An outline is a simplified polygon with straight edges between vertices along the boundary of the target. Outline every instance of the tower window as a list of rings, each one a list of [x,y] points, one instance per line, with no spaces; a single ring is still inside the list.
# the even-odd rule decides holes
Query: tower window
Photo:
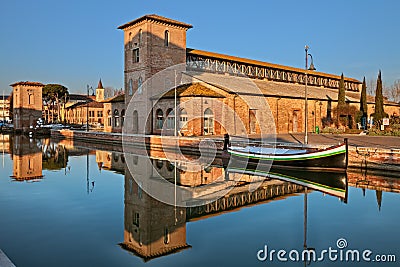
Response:
[[[139,226],[139,213],[135,212],[133,214],[133,225],[137,226],[138,228]]]
[[[169,31],[167,30],[165,31],[164,42],[165,46],[168,47],[169,45]]]
[[[139,47],[142,43],[142,29],[140,29],[139,32]]]
[[[128,89],[129,95],[133,95],[133,82],[131,78],[128,83]]]
[[[138,63],[139,61],[139,48],[135,48],[137,49],[133,49],[133,59],[132,57],[133,63]]]
[[[138,89],[138,94],[141,94],[142,92],[142,77],[139,77],[138,80],[138,88],[137,91]]]
[[[28,99],[28,104],[30,105],[34,104],[34,98],[33,94],[29,94]]]

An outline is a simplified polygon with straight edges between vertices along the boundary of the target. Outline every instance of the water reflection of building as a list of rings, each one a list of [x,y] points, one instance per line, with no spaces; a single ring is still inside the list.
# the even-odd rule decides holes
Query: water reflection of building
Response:
[[[156,200],[141,190],[141,187],[137,184],[129,171],[126,171],[125,178],[125,198],[124,224],[125,228],[124,235],[124,241],[121,245],[123,248],[134,253],[142,258],[146,261],[151,259],[157,257],[177,252],[183,249],[190,247],[186,242],[186,209],[184,208],[171,206]]]
[[[177,179],[177,183],[183,186],[188,186],[192,187],[204,185],[212,183],[223,176],[223,168],[215,168],[209,167],[200,169],[195,172],[191,170],[191,166],[189,166],[183,162],[178,163],[178,169],[176,177]],[[151,161],[154,167],[153,169],[158,173],[165,179],[173,183],[175,179],[175,168],[173,162],[157,159],[152,159]]]
[[[0,148],[2,151],[2,152],[6,153],[10,153],[11,155],[10,146],[10,135],[0,134]]]
[[[112,170],[115,171],[123,173],[125,168],[125,160],[124,153],[120,152],[112,152],[108,151],[96,150],[96,161],[99,167],[99,170],[104,169]]]
[[[349,185],[354,187],[361,188],[364,197],[367,189],[371,190],[375,190],[377,205],[379,211],[382,207],[383,191],[384,192],[400,193],[400,181],[398,177],[385,177],[378,175],[374,175],[372,172],[367,174],[366,169],[362,174],[358,173],[350,172],[348,175]]]
[[[34,140],[22,135],[17,135],[13,137],[13,151],[12,155],[13,161],[13,173],[12,177],[17,180],[29,180],[41,178],[43,177],[42,172],[42,152]]]
[[[244,206],[265,202],[274,199],[282,199],[282,196],[289,196],[302,191],[304,187],[292,183],[275,180],[265,180],[257,190],[251,190],[249,182],[253,179],[248,175],[243,175],[244,182],[239,184],[223,197],[213,202],[204,205],[193,207],[177,207],[163,203],[153,198],[143,191],[137,181],[150,180],[156,180],[159,174],[169,182],[173,182],[175,172],[174,165],[170,162],[157,159],[151,160],[151,165],[146,157],[134,156],[128,158],[134,162],[129,169],[125,166],[125,192],[124,199],[125,203],[124,220],[124,240],[121,246],[125,249],[132,252],[147,261],[153,258],[177,252],[189,247],[186,241],[186,222],[202,219],[225,212],[236,210]],[[177,171],[177,183],[190,187],[202,185],[206,182],[210,183],[225,175],[223,168],[207,168],[197,173],[186,171]],[[231,173],[228,179],[234,180],[238,174]],[[132,174],[141,178],[135,180]]]

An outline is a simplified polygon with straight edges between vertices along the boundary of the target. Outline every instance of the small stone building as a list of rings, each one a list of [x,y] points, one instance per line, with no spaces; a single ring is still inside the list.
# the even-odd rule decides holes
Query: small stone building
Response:
[[[25,82],[18,82],[11,85],[13,89],[13,118],[14,128],[17,132],[20,131],[27,131],[31,128],[35,127],[38,119],[42,117],[42,89],[44,85],[38,82],[31,82],[27,81]]]

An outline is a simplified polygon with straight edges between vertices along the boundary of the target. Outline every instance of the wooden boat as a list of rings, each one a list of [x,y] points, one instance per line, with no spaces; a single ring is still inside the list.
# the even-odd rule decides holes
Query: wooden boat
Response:
[[[316,170],[321,169],[330,169],[338,171],[344,171],[347,169],[348,161],[348,150],[347,139],[345,139],[343,143],[322,149],[309,148],[273,147],[249,146],[244,147],[232,146],[226,143],[228,138],[225,137],[224,149],[231,161],[243,161],[255,164],[262,164],[271,165],[275,167],[302,169],[312,169]]]
[[[256,167],[251,164],[244,168],[240,166],[228,166],[227,171],[231,173],[238,173],[267,178],[272,179],[276,179],[297,184],[315,190],[337,197],[347,203],[347,191],[348,185],[346,172],[319,171],[295,170],[285,170],[281,168],[270,168]]]

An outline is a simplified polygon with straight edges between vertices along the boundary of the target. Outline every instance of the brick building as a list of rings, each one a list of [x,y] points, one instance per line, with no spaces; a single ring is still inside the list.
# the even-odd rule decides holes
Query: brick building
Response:
[[[156,15],[146,15],[118,27],[124,31],[124,50],[125,58],[124,71],[126,115],[126,126],[124,130],[129,133],[159,134],[163,131],[168,134],[175,134],[175,88],[177,88],[176,102],[177,106],[177,129],[181,135],[197,135],[222,134],[227,131],[235,134],[304,132],[305,119],[304,102],[305,82],[307,77],[308,89],[308,131],[314,131],[316,126],[322,127],[334,124],[335,109],[337,101],[340,76],[248,59],[186,48],[186,32],[192,25]],[[345,77],[346,99],[349,109],[358,109],[359,105],[361,82],[356,79]],[[400,113],[398,104],[386,102],[385,111],[389,114]],[[369,114],[373,113],[373,98],[369,98]],[[349,121],[354,121],[354,116],[348,112]]]
[[[24,82],[18,82],[10,85],[13,87],[13,117],[14,129],[17,131],[26,131],[30,128],[36,126],[38,119],[42,117],[42,89],[44,85],[38,82],[31,82],[28,81]]]

